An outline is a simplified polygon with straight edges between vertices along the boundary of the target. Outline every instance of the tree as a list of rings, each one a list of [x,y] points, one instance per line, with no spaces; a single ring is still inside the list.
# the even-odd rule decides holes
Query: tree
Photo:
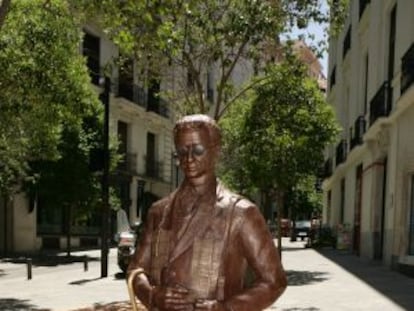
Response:
[[[75,127],[80,126],[84,117],[100,113],[100,104],[96,94],[90,87],[90,80],[83,57],[78,53],[81,36],[79,22],[72,14],[64,1],[36,1],[17,1],[12,3],[0,34],[0,126],[0,188],[3,195],[8,194],[27,177],[28,163],[39,160],[56,160],[60,158],[58,147],[61,141],[64,124]]]
[[[164,77],[174,85],[174,92],[169,94],[169,99],[175,101],[177,110],[182,113],[197,112],[206,113],[212,110],[214,117],[218,120],[224,113],[230,104],[258,81],[252,79],[252,83],[242,84],[233,79],[236,70],[240,69],[251,74],[260,70],[261,61],[267,48],[278,46],[279,35],[290,30],[292,26],[306,27],[309,21],[323,22],[328,20],[328,16],[320,8],[323,0],[292,0],[276,1],[272,0],[260,1],[252,0],[232,1],[228,0],[216,1],[202,1],[198,0],[186,1],[177,0],[159,1],[78,1],[77,9],[98,16],[94,19],[103,26],[108,34],[120,47],[124,54],[134,57],[144,77],[152,76],[157,80]],[[214,75],[216,85],[208,85],[209,76]],[[215,92],[214,97],[208,96],[211,92]],[[265,75],[261,79],[266,80],[269,76]],[[247,73],[245,81],[249,78]],[[150,78],[146,82],[154,80]]]
[[[244,112],[236,109],[225,118],[242,118],[238,114],[242,113],[244,120],[237,130],[237,134],[230,133],[230,143],[226,140],[226,144],[234,144],[233,139],[239,141],[238,146],[231,154],[237,154],[238,166],[230,165],[229,170],[241,170],[233,175],[243,174],[243,180],[247,180],[270,199],[275,202],[278,209],[279,227],[286,194],[290,191],[309,175],[316,175],[318,169],[323,161],[323,153],[325,146],[335,138],[338,130],[332,109],[326,103],[315,81],[306,76],[306,71],[304,66],[292,56],[288,56],[285,61],[270,69],[271,83],[264,83],[256,87],[251,107]],[[281,235],[279,231],[279,240]]]
[[[62,206],[66,212],[66,231],[69,239],[72,220],[85,218],[97,203],[99,191],[99,182],[88,169],[89,152],[101,143],[100,136],[102,108],[97,95],[90,85],[90,78],[83,58],[79,52],[81,36],[80,20],[73,16],[66,2],[62,0],[46,1],[35,0],[12,2],[0,33],[0,140],[0,195],[7,199],[16,191],[24,190],[32,202],[40,202],[45,209],[54,210]],[[68,244],[68,254],[70,254],[70,244]]]

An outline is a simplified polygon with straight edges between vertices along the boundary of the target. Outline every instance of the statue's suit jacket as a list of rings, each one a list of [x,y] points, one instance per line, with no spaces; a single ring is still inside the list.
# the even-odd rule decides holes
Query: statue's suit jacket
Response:
[[[180,189],[163,199],[154,203],[149,211],[145,230],[129,267],[129,271],[139,267],[144,268],[152,286],[162,285],[167,286],[181,285],[190,290],[191,296],[195,299],[202,298],[223,301],[229,310],[238,311],[260,311],[271,305],[282,293],[286,287],[286,278],[273,240],[264,219],[259,210],[252,202],[233,193],[218,183],[216,194],[207,200],[202,200],[179,239],[172,242],[168,220],[176,196]],[[247,286],[245,281],[247,268],[253,272],[254,277],[252,283]],[[139,287],[136,293],[139,299]]]

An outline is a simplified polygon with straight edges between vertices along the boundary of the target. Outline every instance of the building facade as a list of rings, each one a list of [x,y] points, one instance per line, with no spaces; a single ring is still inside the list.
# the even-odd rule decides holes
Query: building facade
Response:
[[[327,100],[333,106],[342,129],[336,145],[331,146],[327,151],[324,173],[324,204],[323,221],[333,228],[344,227],[349,229],[349,250],[360,256],[381,261],[392,268],[403,271],[411,271],[414,266],[414,140],[410,137],[414,127],[414,43],[413,21],[411,14],[414,10],[414,2],[409,0],[352,0],[350,4],[348,17],[339,35],[330,40],[329,51],[328,92]]]

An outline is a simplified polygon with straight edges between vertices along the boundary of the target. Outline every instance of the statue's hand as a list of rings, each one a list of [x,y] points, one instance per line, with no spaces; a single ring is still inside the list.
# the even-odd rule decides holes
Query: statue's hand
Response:
[[[219,302],[215,300],[202,300],[204,299],[196,301],[194,311],[226,311],[228,310],[223,303]]]
[[[157,286],[153,288],[152,297],[152,304],[162,310],[187,310],[190,304],[187,297],[189,292],[187,289],[180,286],[168,287],[161,286]]]

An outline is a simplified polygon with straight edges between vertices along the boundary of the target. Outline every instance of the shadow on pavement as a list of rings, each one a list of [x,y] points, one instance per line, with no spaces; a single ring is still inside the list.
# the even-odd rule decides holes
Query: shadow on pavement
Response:
[[[75,281],[69,282],[70,285],[83,285],[83,284],[99,280],[101,279],[99,276],[98,278],[88,279],[83,279]]]
[[[297,286],[313,284],[315,283],[322,282],[328,279],[326,276],[328,274],[324,272],[312,271],[305,271],[287,270],[286,272],[288,280],[288,286]]]
[[[116,272],[114,276],[116,280],[125,280],[126,278],[126,276],[124,272]]]
[[[29,303],[28,300],[24,300],[12,298],[0,298],[0,310],[9,311],[13,311],[11,310],[18,311],[48,311],[52,311],[49,309],[36,308],[36,306]]]
[[[96,304],[92,307],[76,309],[74,310],[69,310],[72,311],[128,311],[132,310],[130,302],[124,301],[122,302],[114,302],[106,304]],[[138,305],[138,311],[145,311],[147,310],[142,307],[142,305]]]
[[[94,261],[98,261],[101,259],[98,257],[93,257],[82,255],[78,255],[80,256],[74,255],[68,256],[56,253],[57,254],[53,254],[47,253],[49,254],[32,254],[16,256],[11,257],[1,258],[1,262],[10,263],[21,264],[25,264],[29,261],[27,260],[31,258],[33,266],[49,266],[47,267],[61,265],[70,264],[78,262],[85,262],[86,259],[89,262]]]
[[[7,275],[6,274],[4,270],[0,269],[0,277]]]
[[[395,271],[383,265],[381,262],[364,259],[345,251],[340,251],[333,249],[320,249],[322,250],[317,250],[320,254],[343,268],[391,300],[406,310],[414,310],[414,279]]]
[[[301,308],[294,307],[292,308],[288,308],[276,309],[275,307],[275,310],[286,311],[318,311],[322,309],[320,309],[315,307]]]
[[[304,246],[292,247],[288,247],[284,248],[282,245],[282,252],[300,251],[308,249]]]

